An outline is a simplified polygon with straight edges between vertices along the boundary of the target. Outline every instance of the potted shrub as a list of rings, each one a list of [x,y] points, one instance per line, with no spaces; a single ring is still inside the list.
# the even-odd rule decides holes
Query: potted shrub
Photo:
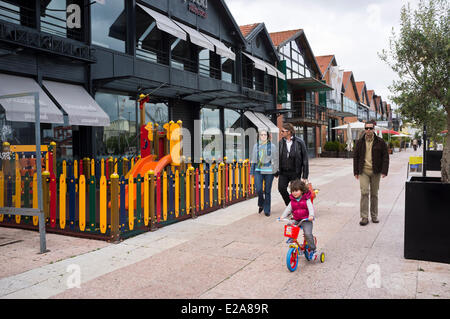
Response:
[[[448,21],[450,17],[450,2],[442,0],[427,0],[422,2],[420,7],[414,11],[408,6],[403,6],[400,21],[400,29],[397,37],[394,32],[390,40],[389,52],[383,51],[379,56],[400,76],[390,87],[393,102],[399,106],[399,114],[404,122],[412,123],[418,127],[423,127],[423,140],[430,138],[435,139],[436,133],[450,128],[450,105],[447,91],[448,85],[448,62],[450,60],[448,48]],[[444,149],[441,158],[441,177],[427,177],[428,159],[424,157],[423,177],[412,176],[406,181],[405,198],[404,258],[411,259],[450,263],[450,136],[447,135]],[[424,143],[424,155],[427,155],[427,143]],[[446,69],[436,68],[435,65],[443,65]]]

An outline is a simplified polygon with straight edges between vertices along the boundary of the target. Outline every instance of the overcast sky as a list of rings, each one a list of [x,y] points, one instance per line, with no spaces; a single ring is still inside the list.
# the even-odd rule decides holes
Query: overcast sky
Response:
[[[269,32],[275,32],[296,29],[303,29],[315,56],[335,54],[338,65],[346,71],[353,71],[356,81],[365,81],[368,89],[372,89],[386,101],[395,107],[389,98],[390,93],[388,87],[396,76],[387,65],[379,59],[377,53],[388,48],[392,28],[399,30],[401,7],[409,2],[414,9],[419,0],[279,0],[225,0],[232,14],[239,25],[264,22]]]

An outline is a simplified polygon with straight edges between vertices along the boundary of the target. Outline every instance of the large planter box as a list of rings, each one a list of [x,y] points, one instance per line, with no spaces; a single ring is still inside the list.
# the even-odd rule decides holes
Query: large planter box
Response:
[[[442,183],[440,177],[421,177],[413,176],[406,182],[405,201],[405,218],[404,241],[404,257],[407,259],[421,260],[446,263],[450,263],[450,183]]]
[[[441,171],[441,160],[443,155],[443,151],[439,151],[429,150],[427,151],[426,152],[426,170],[433,171]]]

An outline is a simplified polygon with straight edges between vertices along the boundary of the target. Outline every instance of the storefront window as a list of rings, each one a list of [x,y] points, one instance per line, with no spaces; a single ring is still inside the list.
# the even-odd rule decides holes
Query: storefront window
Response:
[[[222,133],[220,130],[220,111],[217,109],[202,108],[201,113],[202,140],[202,156],[205,161],[209,161],[222,159],[222,152],[223,146]]]
[[[91,7],[91,24],[92,44],[93,44],[125,53],[127,28],[126,23],[125,4],[124,0],[102,0],[94,3]]]
[[[193,49],[188,42],[174,37],[171,46],[172,55],[171,64],[172,67],[177,69],[184,70],[196,73],[198,72],[198,63],[191,58],[191,53]]]
[[[136,101],[132,100],[130,96],[106,93],[98,92],[95,96],[96,101],[101,107],[110,117],[110,126],[102,128],[102,134],[97,134],[97,145],[99,156],[127,156],[135,154],[137,150],[136,117]],[[161,127],[169,121],[168,116],[168,106],[164,103],[145,103],[145,123],[151,122],[156,123]]]
[[[244,131],[241,125],[241,117],[239,113],[233,110],[225,109],[224,112],[225,124],[225,128],[226,148],[225,155],[230,163],[234,160],[238,161],[239,159],[243,159],[245,148]]]
[[[234,65],[235,65],[233,60],[225,58],[226,57],[221,57],[222,69],[222,81],[224,81],[230,83],[234,83],[235,74],[234,71]]]

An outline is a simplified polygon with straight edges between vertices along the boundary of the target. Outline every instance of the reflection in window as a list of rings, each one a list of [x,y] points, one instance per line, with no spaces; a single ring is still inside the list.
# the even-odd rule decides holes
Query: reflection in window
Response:
[[[67,5],[66,0],[51,0],[45,8],[43,3],[41,6],[41,10],[42,14],[41,19],[41,31],[57,35],[63,37],[67,37],[66,22],[66,11]]]
[[[222,67],[222,80],[226,82],[233,83],[234,83],[235,72],[234,71],[234,63],[236,63],[232,60],[224,57],[221,57]]]
[[[121,95],[98,92],[95,97],[96,101],[109,116],[111,122],[110,126],[104,128],[102,133],[97,141],[97,145],[100,156],[124,156],[133,155],[136,151],[137,145],[136,122],[136,101],[125,95]],[[145,122],[157,123],[161,127],[169,121],[168,116],[168,106],[164,103],[145,103]]]
[[[125,3],[124,0],[103,0],[94,3],[91,7],[91,18],[92,40],[92,44],[98,45],[103,47],[122,52],[125,52],[125,47],[127,30],[126,25]]]
[[[220,79],[220,56],[213,52],[207,49],[200,49],[199,56],[199,73],[205,76],[212,77],[210,78]]]
[[[171,67],[192,72],[197,73],[198,69],[198,64],[191,58],[191,53],[193,49],[189,43],[185,41],[178,38],[171,38],[171,53],[172,51]],[[192,46],[196,48],[198,47]]]
[[[42,136],[42,143],[45,145],[49,145],[52,141],[56,143],[56,158],[58,163],[64,160],[73,160],[73,143],[72,136],[73,138],[72,126],[64,126],[52,124],[50,128],[43,129]]]
[[[222,150],[223,146],[222,135],[220,129],[220,111],[217,109],[202,108],[201,113],[202,140],[202,155],[204,160],[208,161],[222,159]]]
[[[34,2],[28,1],[0,1],[0,20],[6,21],[17,24],[29,27],[35,27],[36,23],[35,22],[35,15]],[[16,3],[20,3],[20,7],[18,4]]]
[[[233,110],[225,109],[224,111],[225,127],[226,149],[225,155],[227,158],[228,162],[232,162],[234,160],[238,161],[239,159],[243,159],[244,155],[244,142],[243,135],[244,131],[241,127],[241,117],[239,113]]]

